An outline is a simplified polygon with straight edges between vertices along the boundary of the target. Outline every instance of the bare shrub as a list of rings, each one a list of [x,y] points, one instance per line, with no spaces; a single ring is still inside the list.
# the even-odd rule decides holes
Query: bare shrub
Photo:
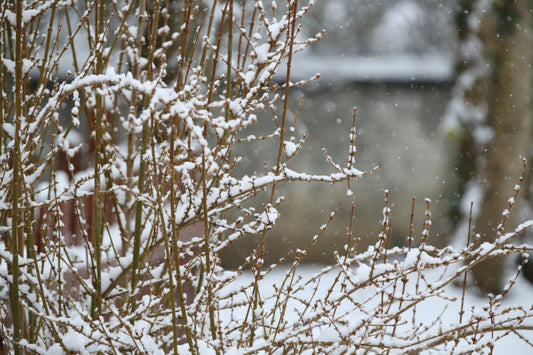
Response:
[[[290,88],[306,82],[291,83],[292,56],[320,38],[301,39],[301,21],[315,2],[292,1],[266,9],[261,1],[97,1],[75,2],[50,0],[45,2],[2,2],[0,35],[2,59],[1,85],[0,178],[0,299],[1,332],[7,347],[15,353],[219,353],[316,353],[360,349],[376,352],[416,351],[432,348],[447,349],[467,345],[477,351],[504,334],[530,328],[530,312],[520,307],[506,308],[499,306],[500,296],[491,299],[490,309],[482,314],[461,309],[454,323],[417,324],[416,305],[436,297],[456,305],[457,300],[448,299],[444,288],[486,257],[529,250],[527,246],[514,247],[510,240],[532,223],[526,223],[510,234],[500,233],[494,244],[470,244],[462,250],[433,248],[428,242],[430,221],[429,208],[421,245],[402,248],[388,246],[390,229],[388,204],[376,246],[359,253],[350,219],[345,252],[336,256],[337,263],[303,282],[296,272],[308,249],[300,251],[274,294],[262,288],[264,278],[277,267],[263,268],[265,241],[279,214],[276,209],[284,200],[275,192],[278,184],[302,182],[347,183],[370,172],[355,169],[355,121],[349,133],[348,161],[341,166],[325,153],[332,172],[319,175],[293,171],[288,165],[305,141],[289,128],[295,117],[288,117],[288,96]],[[233,171],[241,159],[233,151],[238,144],[253,147],[259,141],[272,141],[277,157],[260,172],[238,177]],[[219,253],[235,240],[258,234],[262,242],[235,272],[222,269]],[[276,128],[265,136],[243,136],[242,129],[257,124],[257,111],[271,112]],[[235,288],[246,268],[252,269],[252,280]],[[334,211],[309,245],[313,246],[335,216]],[[439,279],[429,281],[423,272],[438,268]],[[272,80],[283,66],[286,73],[283,85]],[[319,282],[330,282],[324,295],[317,296]],[[297,317],[287,316],[296,307]]]

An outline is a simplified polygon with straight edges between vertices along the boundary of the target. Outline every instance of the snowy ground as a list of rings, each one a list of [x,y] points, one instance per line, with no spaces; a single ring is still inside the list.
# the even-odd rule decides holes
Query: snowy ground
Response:
[[[456,298],[455,302],[446,302],[437,298],[433,298],[418,305],[416,309],[416,321],[429,326],[437,320],[443,323],[449,322],[456,323],[461,304],[462,288],[457,286],[447,286],[446,295],[449,299]],[[502,306],[513,306],[520,305],[527,309],[531,310],[533,297],[533,286],[520,276],[517,282],[513,287],[510,293],[503,299]],[[532,354],[533,350],[526,342],[513,335],[509,335],[496,342],[493,354]],[[287,274],[288,268],[278,268],[266,276],[260,285],[263,300],[275,294],[275,288],[279,288]],[[329,285],[335,276],[336,272],[329,272],[322,280],[318,288],[318,292],[314,293],[311,285],[307,288],[295,293],[296,298],[305,300],[318,299],[326,294]],[[466,312],[476,307],[476,312],[483,312],[482,308],[488,304],[488,299],[467,291],[464,306]],[[305,284],[306,280],[321,272],[322,268],[317,266],[304,266],[297,274],[303,278],[299,285]],[[247,272],[230,285],[230,289],[237,290],[253,281],[252,274]],[[297,318],[297,310],[302,310],[302,303],[290,301],[286,316],[289,323]],[[237,323],[239,319],[243,319],[247,307],[240,307],[227,312],[227,319],[231,319]],[[439,278],[438,271],[433,270],[425,274],[429,280]],[[528,341],[533,342],[533,332],[520,334]],[[319,334],[323,334],[327,338],[332,336],[322,330]],[[357,315],[355,313],[352,321],[356,322]],[[264,307],[268,308],[269,300]],[[244,293],[241,294],[244,302]],[[345,309],[337,313],[343,313]],[[431,350],[431,354],[436,353]]]

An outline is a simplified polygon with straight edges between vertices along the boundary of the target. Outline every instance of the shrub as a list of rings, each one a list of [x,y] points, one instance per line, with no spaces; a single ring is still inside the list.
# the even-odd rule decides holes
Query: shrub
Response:
[[[433,248],[428,242],[430,221],[429,208],[421,245],[401,248],[388,245],[390,209],[386,206],[377,244],[364,252],[357,251],[357,238],[352,235],[352,219],[348,221],[346,250],[336,255],[337,263],[305,281],[296,273],[308,250],[298,251],[281,284],[272,292],[262,289],[263,281],[277,266],[263,267],[265,240],[279,215],[277,209],[284,199],[275,192],[278,184],[303,182],[346,183],[372,172],[355,169],[355,115],[350,134],[348,161],[342,166],[325,153],[333,172],[319,175],[293,171],[287,163],[296,156],[306,137],[296,137],[287,106],[290,88],[307,82],[290,82],[293,55],[320,38],[301,39],[301,21],[315,1],[299,4],[297,0],[265,8],[261,1],[153,1],[73,2],[52,0],[47,2],[5,2],[0,12],[2,45],[0,160],[1,231],[0,284],[2,335],[6,347],[16,353],[253,353],[316,353],[360,349],[376,352],[417,351],[430,348],[480,350],[502,335],[528,328],[531,315],[522,307],[506,308],[499,304],[501,297],[492,297],[487,312],[468,312],[461,307],[455,322],[420,325],[415,318],[417,305],[435,298],[458,304],[447,296],[444,288],[482,260],[496,255],[524,251],[529,247],[514,247],[509,241],[532,223],[526,223],[510,234],[499,234],[495,244],[470,244],[462,250]],[[261,171],[239,177],[234,171],[240,159],[234,150],[237,145],[251,147],[264,140],[273,142],[277,157]],[[257,234],[262,240],[237,271],[223,270],[219,255],[231,242]],[[257,124],[257,112],[271,112],[276,128],[266,136],[243,136],[243,129]],[[309,243],[310,249],[335,216],[335,211]],[[425,271],[438,268],[438,279],[428,282]],[[278,85],[273,77],[285,69],[285,81]],[[254,275],[247,282],[241,283],[246,268]],[[325,294],[319,292],[319,283],[328,283]]]

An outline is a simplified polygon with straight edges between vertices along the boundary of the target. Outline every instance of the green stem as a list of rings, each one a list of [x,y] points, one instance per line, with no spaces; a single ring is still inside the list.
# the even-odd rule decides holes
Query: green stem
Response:
[[[14,348],[16,355],[21,354],[21,349],[18,343],[21,339],[22,323],[19,295],[19,240],[20,236],[19,223],[19,199],[21,194],[19,177],[21,158],[20,145],[22,112],[23,104],[23,79],[22,75],[23,55],[23,40],[22,9],[23,5],[22,1],[16,1],[16,28],[18,35],[16,38],[16,48],[15,87],[15,100],[16,104],[15,123],[15,140],[13,150],[13,173],[12,188],[13,192],[12,197],[13,210],[12,223],[12,238],[11,242],[12,264],[11,268],[12,278],[12,282],[10,291],[11,305],[11,310],[13,318],[13,335],[15,343]]]
[[[176,302],[174,294],[174,281],[172,264],[171,259],[167,259],[166,262],[168,266],[168,286],[170,290],[170,301],[172,321],[173,343],[173,351],[175,355],[178,355],[178,320],[176,312]],[[164,224],[165,218],[163,210],[164,206],[163,198],[162,196],[164,188],[156,189],[157,199],[157,212],[162,224],[161,232],[164,243],[165,251],[167,256],[172,255],[172,250],[177,249],[174,242],[170,245],[166,226]],[[190,332],[187,332],[187,339],[191,349],[193,349],[192,342],[192,338],[189,336]],[[158,172],[157,164],[153,159],[152,161],[152,168],[154,172]],[[155,144],[151,143],[151,148],[152,156],[156,156]],[[151,132],[153,132],[153,125],[151,128]],[[183,307],[182,312],[183,314]]]
[[[135,305],[135,299],[134,295],[138,280],[137,272],[139,267],[140,253],[141,235],[143,228],[143,217],[142,219],[143,205],[142,201],[139,197],[136,202],[135,228],[134,233],[133,259],[132,262],[131,292],[132,293],[131,308],[133,312]],[[147,150],[148,130],[148,125],[146,121],[143,125],[140,162],[140,167],[138,185],[139,194],[143,192],[145,186],[146,162],[143,157]]]
[[[171,229],[172,253],[174,257],[174,262],[176,270],[177,284],[177,290],[184,330],[191,354],[196,354],[194,346],[192,334],[188,324],[188,319],[186,307],[186,302],[182,285],[183,281],[181,269],[180,251],[176,241],[179,239],[179,230],[176,224],[176,189],[177,179],[175,171],[175,147],[176,143],[178,122],[177,115],[172,120],[172,124],[170,140],[169,162],[170,178],[170,203],[171,215],[170,219]],[[174,297],[174,290],[172,287],[172,297]],[[170,275],[170,279],[172,279],[173,275]]]
[[[226,99],[229,101],[231,97],[232,82],[231,81],[232,67],[231,63],[232,63],[233,39],[233,0],[230,0],[229,6],[228,25],[229,23],[228,34],[228,50],[227,63],[226,86]],[[225,112],[225,118],[226,122],[229,121],[230,115],[230,105],[227,101]],[[225,136],[228,134],[225,132]]]
[[[135,291],[138,280],[137,272],[139,267],[141,234],[143,229],[142,220],[143,203],[141,199],[137,197],[136,206],[135,219],[134,236],[133,255],[131,277],[131,282],[129,306],[132,311],[135,309]],[[133,64],[133,77],[138,78],[140,74],[140,70],[138,67],[138,60],[140,59],[142,46],[142,39],[144,31],[146,12],[146,4],[144,0],[139,0],[139,12],[136,43],[137,57]],[[146,121],[143,125],[140,158],[140,168],[138,182],[138,193],[140,194],[144,191],[144,186],[146,163],[143,158],[146,151],[147,141],[147,135],[148,127]],[[136,110],[137,96],[136,91],[133,91],[133,98],[132,110]],[[133,149],[134,143],[130,142],[131,149]],[[132,130],[129,135],[133,135]]]
[[[101,278],[101,248],[103,228],[102,212],[100,200],[100,158],[102,142],[103,106],[102,97],[96,93],[95,122],[95,130],[94,173],[94,187],[93,210],[93,233],[92,238],[94,249],[94,261],[96,265],[96,269],[93,278],[93,285],[96,293],[92,295],[91,309],[91,316],[94,320],[101,311],[102,301]],[[95,17],[96,26],[99,34],[103,34],[104,26],[105,2],[97,3],[98,10]],[[95,71],[98,75],[103,67],[103,54],[99,53],[97,59]]]

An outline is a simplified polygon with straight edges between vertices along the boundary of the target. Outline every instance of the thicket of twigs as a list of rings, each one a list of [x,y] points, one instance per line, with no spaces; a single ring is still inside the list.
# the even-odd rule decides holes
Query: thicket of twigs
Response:
[[[315,1],[262,2],[257,0],[191,1],[1,1],[0,14],[1,75],[0,130],[0,311],[2,346],[15,353],[140,353],[144,354],[191,353],[195,354],[322,353],[338,352],[403,353],[437,349],[454,352],[486,351],[499,337],[532,329],[531,309],[501,306],[501,296],[491,297],[486,309],[469,309],[447,295],[444,289],[457,279],[466,285],[466,271],[486,258],[529,250],[527,246],[513,246],[513,238],[531,225],[526,222],[510,233],[504,233],[505,213],[493,244],[476,245],[475,234],[463,249],[431,247],[429,203],[426,222],[417,244],[412,234],[406,247],[389,246],[390,210],[387,201],[374,248],[357,250],[358,238],[352,231],[353,218],[347,221],[346,248],[336,255],[337,263],[305,281],[296,273],[307,251],[299,250],[281,283],[273,291],[262,289],[262,280],[275,268],[262,265],[266,238],[279,215],[277,209],[284,199],[275,191],[279,184],[314,182],[350,184],[370,172],[355,169],[355,127],[349,128],[348,162],[338,163],[326,154],[332,170],[319,176],[289,169],[287,162],[295,158],[306,137],[297,137],[287,108],[290,89],[306,83],[289,81],[293,55],[322,37],[302,38],[301,21]],[[236,146],[252,147],[263,140],[272,141],[277,159],[262,170],[241,177],[233,172],[240,159],[233,151]],[[219,253],[234,241],[259,234],[262,241],[237,271],[223,270]],[[453,306],[461,304],[454,321],[419,324],[416,306],[435,297]],[[270,112],[277,128],[267,136],[243,136],[242,129],[258,124],[257,112]],[[310,249],[336,215],[334,211],[309,243]],[[236,288],[235,283],[248,268],[253,275],[252,281]],[[287,73],[283,84],[272,79],[277,72]],[[437,269],[438,278],[429,280],[425,271]]]

